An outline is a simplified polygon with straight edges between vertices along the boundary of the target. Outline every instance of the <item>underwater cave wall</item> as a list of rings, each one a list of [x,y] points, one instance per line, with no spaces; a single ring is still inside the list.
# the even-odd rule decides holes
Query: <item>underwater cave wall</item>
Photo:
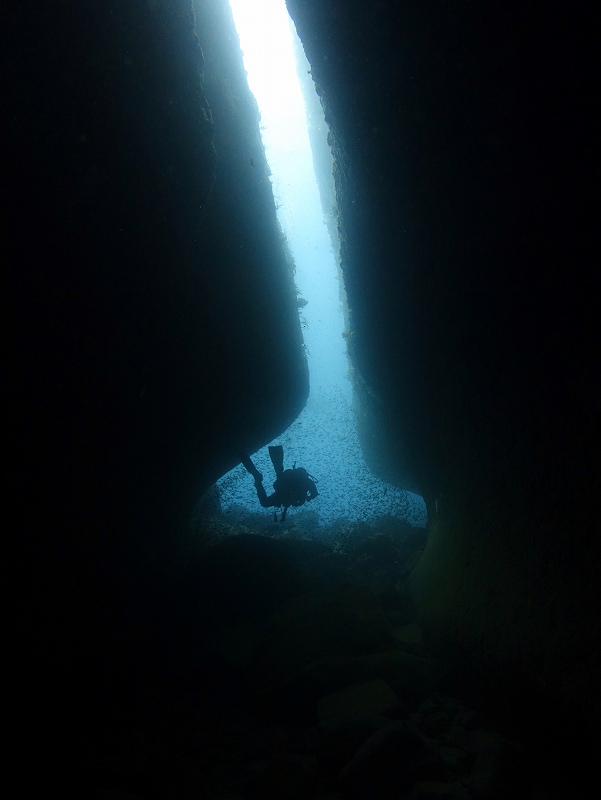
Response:
[[[537,2],[515,11],[505,3],[423,2],[365,2],[361,0],[286,0],[308,57],[332,134],[343,268],[351,320],[349,347],[354,366],[364,447],[372,466],[391,482],[417,489],[426,497],[431,522],[427,551],[411,578],[423,621],[440,648],[485,665],[490,674],[518,674],[543,691],[556,694],[564,704],[599,709],[597,679],[599,644],[597,615],[599,558],[594,507],[597,461],[599,386],[592,367],[598,345],[591,266],[598,258],[593,219],[596,202],[591,170],[598,161],[595,145],[592,20],[586,8],[555,16]]]
[[[257,448],[285,430],[303,407],[309,388],[291,264],[284,252],[260,138],[258,110],[247,87],[239,45],[226,0],[198,2],[195,22],[191,0],[20,3],[8,10],[2,32],[5,69],[2,165],[3,234],[8,282],[10,359],[5,384],[9,391],[10,447],[6,455],[16,554],[12,564],[14,608],[28,621],[16,624],[39,665],[55,663],[61,686],[92,668],[105,676],[126,671],[150,590],[164,573],[196,499],[211,483],[236,463],[238,450]]]

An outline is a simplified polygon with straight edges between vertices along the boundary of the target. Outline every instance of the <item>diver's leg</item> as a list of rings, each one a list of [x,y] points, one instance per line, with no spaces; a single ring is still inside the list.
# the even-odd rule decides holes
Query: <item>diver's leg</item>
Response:
[[[275,494],[273,494],[268,497],[264,488],[260,481],[255,481],[255,486],[257,493],[258,498],[260,503],[262,507],[267,508],[275,506],[277,502],[274,502]]]
[[[276,446],[271,446],[268,448],[270,457],[276,473],[278,477],[282,474],[284,470],[283,465],[283,446],[280,445]]]
[[[252,475],[256,482],[262,482],[263,476],[257,469],[251,460],[249,456],[241,453],[239,456],[241,462],[248,472]]]

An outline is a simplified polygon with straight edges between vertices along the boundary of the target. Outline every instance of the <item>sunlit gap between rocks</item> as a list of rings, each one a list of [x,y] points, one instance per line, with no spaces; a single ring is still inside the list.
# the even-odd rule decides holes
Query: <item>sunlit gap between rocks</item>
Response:
[[[346,348],[345,297],[339,270],[339,244],[337,235],[331,152],[326,145],[319,149],[329,157],[330,165],[320,176],[331,184],[319,191],[310,141],[306,107],[312,107],[312,136],[321,135],[327,144],[327,127],[310,73],[310,67],[283,0],[230,0],[250,85],[261,113],[261,129],[280,223],[296,266],[295,279],[299,296],[299,311],[309,363],[310,393],[306,408],[288,430],[271,443],[284,445],[284,467],[303,466],[316,479],[319,497],[299,509],[289,509],[286,525],[304,524],[314,526],[370,520],[388,514],[418,526],[426,526],[426,510],[422,497],[382,482],[368,468],[361,453],[353,409],[353,396]],[[218,480],[222,512],[237,522],[250,512],[273,518],[273,510],[260,508],[251,475],[240,465]],[[251,457],[263,476],[268,495],[275,477],[266,446]],[[304,97],[299,75],[303,77]]]

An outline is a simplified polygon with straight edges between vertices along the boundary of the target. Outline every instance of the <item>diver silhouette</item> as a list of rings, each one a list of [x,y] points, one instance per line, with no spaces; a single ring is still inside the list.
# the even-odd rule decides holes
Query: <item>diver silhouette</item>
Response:
[[[258,498],[262,507],[267,508],[271,507],[283,509],[280,523],[285,521],[287,510],[290,506],[297,507],[301,506],[305,503],[316,498],[318,494],[314,480],[305,469],[294,464],[292,469],[283,469],[283,449],[281,445],[268,447],[270,457],[276,473],[276,480],[273,484],[274,493],[268,496],[262,484],[263,476],[257,469],[249,457],[244,454],[240,454],[241,463],[254,478]],[[274,520],[278,518],[274,509]]]

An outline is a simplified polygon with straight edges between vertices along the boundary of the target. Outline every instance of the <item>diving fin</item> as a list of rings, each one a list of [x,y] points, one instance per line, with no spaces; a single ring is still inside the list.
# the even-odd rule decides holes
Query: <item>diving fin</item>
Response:
[[[262,474],[259,472],[251,460],[246,454],[240,453],[239,456],[241,462],[246,469],[254,478],[260,482],[262,482],[263,478]]]
[[[268,446],[269,454],[277,476],[279,476],[283,473],[284,469],[283,464],[283,446],[278,445],[276,446]]]

